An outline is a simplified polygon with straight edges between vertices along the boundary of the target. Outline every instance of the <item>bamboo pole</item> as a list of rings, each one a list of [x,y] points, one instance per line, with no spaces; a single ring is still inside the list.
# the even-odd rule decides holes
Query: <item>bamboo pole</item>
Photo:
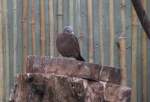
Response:
[[[120,68],[122,69],[121,76],[122,79],[121,82],[122,85],[127,85],[127,76],[126,63],[126,38],[124,33],[122,33],[119,38],[120,54]]]
[[[3,42],[2,38],[3,40],[2,31],[2,0],[0,0],[0,81],[1,79],[0,88],[0,102],[3,102],[3,90],[4,92],[3,87],[4,89],[3,83],[4,79],[3,78]]]
[[[148,65],[147,58],[148,60],[148,56],[147,52],[148,54],[147,49],[147,37],[145,32],[142,33],[144,33],[142,37],[142,63],[143,75],[142,79],[143,77],[142,81],[143,79],[143,84],[142,82],[143,88],[142,92],[143,94],[143,102],[148,102]]]
[[[53,39],[54,43],[54,56],[58,56],[59,54],[56,47],[56,39],[58,31],[58,16],[57,18],[58,10],[58,0],[53,0],[54,16],[54,33],[53,37],[54,41]]]
[[[77,33],[79,37],[79,41],[80,49],[82,49],[83,45],[83,33],[79,31],[82,31],[80,30],[81,28],[81,24],[80,11],[80,0],[76,0],[75,3],[75,8],[74,12],[76,13],[74,13],[76,16],[77,17],[73,19],[75,19],[74,26],[75,29],[76,27],[76,33]]]
[[[32,46],[33,50],[32,51],[34,52],[32,52],[34,56],[35,52],[35,0],[32,0],[32,26],[31,24],[32,28]]]
[[[142,91],[143,95],[142,93],[143,97],[143,102],[148,102],[148,56],[147,58],[148,54],[147,47],[148,46],[147,41],[147,36],[145,32],[143,30],[142,34],[143,32],[142,36],[143,34],[142,39],[142,66],[143,72],[142,70],[143,74],[143,78],[142,76],[143,80],[142,78],[143,84],[143,89]],[[144,7],[146,8],[147,4],[146,6],[147,3],[147,0],[143,0]]]
[[[57,13],[58,19],[58,32],[62,32],[63,20],[62,22],[63,18],[63,0],[58,0],[58,9]]]
[[[104,52],[103,39],[103,23],[104,19],[103,16],[104,18],[103,14],[104,16],[103,10],[104,12],[103,6],[103,2],[105,1],[101,0],[99,2],[100,7],[99,5],[99,20],[100,18],[99,22],[100,26],[99,30],[100,36],[99,35],[100,39],[99,37],[100,41],[99,44],[100,42],[100,63],[102,67],[100,73],[99,72],[100,77],[102,72],[103,71],[104,59]]]
[[[89,62],[92,62],[90,63],[94,62],[93,58],[94,54],[93,56],[94,51],[93,42],[93,28],[92,24],[93,26],[92,22],[92,18],[93,20],[92,15],[92,0],[88,0],[87,2],[88,8],[88,27],[89,37],[88,35],[89,39]]]
[[[132,91],[131,94],[132,92],[131,97],[131,102],[137,102],[137,65],[136,61],[137,53],[137,28],[138,30],[137,26],[138,26],[137,20],[137,16],[135,11],[133,7],[132,8],[132,33],[131,31],[132,37],[132,53],[131,51],[132,55],[132,65],[131,66],[132,70],[131,74],[132,72]]]
[[[22,14],[23,7],[22,9],[23,5],[23,1],[21,0],[17,0],[17,31],[18,35],[17,33],[18,39],[17,46],[16,50],[17,48],[17,54],[16,52],[17,56],[17,65],[18,69],[17,72],[22,72],[23,70],[23,40],[22,25],[22,16],[23,12]]]
[[[62,30],[63,28],[62,27],[63,26],[63,2],[64,2],[64,0],[57,0],[58,2],[57,2],[57,7],[58,8],[56,14],[57,14],[57,28],[58,28],[58,33],[62,32]],[[59,54],[58,52],[57,49],[55,51],[56,52],[56,56],[60,55]],[[54,36],[56,40],[56,36],[57,36],[57,34]],[[69,2],[71,2],[71,0]],[[71,7],[70,9],[72,9]],[[55,43],[55,45],[57,44]],[[55,47],[56,48],[56,47]]]
[[[40,28],[41,38],[41,55],[43,55],[44,57],[45,53],[45,0],[40,0],[40,13],[41,11],[40,15],[40,19],[41,23],[40,22],[41,26]]]
[[[122,27],[122,31],[125,35],[126,33],[126,23],[125,19],[126,21],[125,14],[125,6],[126,8],[125,0],[121,0],[121,21],[122,25],[121,23]]]
[[[70,25],[74,28],[73,26],[74,22],[74,11],[73,13],[74,9],[73,11],[74,5],[73,4],[73,0],[69,0],[69,21]]]
[[[8,24],[8,35],[9,49],[9,65],[10,63],[9,70],[9,75],[10,77],[9,86],[12,87],[14,82],[14,77],[13,79],[14,76],[14,72],[13,74],[14,70],[13,67],[14,67],[13,63],[14,65],[14,60],[13,62],[14,59],[13,58],[14,54],[13,56],[14,52],[12,51],[14,51],[13,46],[14,48],[13,43],[14,43],[13,40],[13,10],[14,12],[13,7],[13,0],[9,0],[7,1],[8,3],[7,2],[8,10],[8,14],[7,15],[8,21],[7,26]]]
[[[50,29],[49,25],[50,27],[49,20],[49,12],[48,14],[49,10],[49,7],[48,9],[49,5],[49,0],[45,0],[45,56],[50,56],[50,38],[49,31],[50,33],[49,27]]]
[[[69,6],[69,0],[64,0],[63,5],[64,6],[63,13],[64,13],[63,20],[63,26],[69,25],[69,8],[68,10]]]
[[[121,74],[122,76],[122,83],[123,85],[127,85],[127,74],[126,59],[126,51],[127,53],[126,48],[126,28],[125,13],[125,6],[126,8],[125,4],[125,0],[121,0],[121,21],[122,29],[122,33],[119,38],[120,52],[120,67],[122,70]]]
[[[13,0],[13,22],[14,20],[13,25],[13,41],[14,49],[13,53],[14,51],[13,57],[14,61],[13,59],[14,65],[13,63],[14,67],[13,65],[14,78],[16,76],[17,72],[17,48],[16,50],[17,46],[17,39],[18,41],[17,36],[17,0]]]
[[[2,23],[3,27],[2,25],[3,32],[2,30],[3,38],[3,45],[4,49],[3,47],[4,57],[3,55],[4,63],[4,90],[5,88],[4,93],[4,101],[8,101],[9,93],[10,89],[9,82],[10,81],[9,77],[10,79],[9,74],[9,65],[10,67],[9,62],[9,48],[8,33],[8,27],[7,23],[8,25],[7,12],[8,12],[7,5],[7,0],[3,0],[2,3],[2,7],[3,11],[2,16]]]
[[[54,46],[55,48],[54,43],[54,18],[53,5],[53,0],[49,0],[49,17],[50,31],[50,55],[53,56],[54,56]]]
[[[135,9],[137,15],[142,26],[146,33],[148,38],[150,39],[150,20],[143,6],[142,1],[143,0],[131,0],[132,2],[132,4]]]
[[[31,55],[32,54],[33,55],[32,41],[33,37],[32,39],[32,0],[29,0],[29,9],[28,13],[29,17],[28,18],[28,49],[29,47],[28,54]]]
[[[101,62],[100,62],[103,67],[104,61],[104,52],[103,39],[103,20],[104,22],[103,14],[104,16],[103,12],[104,8],[103,10],[103,0],[99,0],[99,8],[100,6],[99,11],[99,17],[100,21],[99,19],[100,23],[99,22],[100,26],[99,30],[100,34],[100,43],[99,41],[100,45],[100,54]]]
[[[24,48],[23,46],[24,52],[24,59],[23,68],[23,72],[27,72],[25,70],[26,64],[25,60],[27,56],[28,52],[28,21],[27,23],[28,17],[28,11],[29,1],[27,0],[23,0],[23,20],[22,18],[23,22],[22,20],[23,25],[22,23],[23,27],[23,39],[24,37],[23,42],[23,44]]]
[[[109,0],[109,10],[110,14],[109,18],[110,32],[110,66],[114,66],[114,1],[113,0]]]

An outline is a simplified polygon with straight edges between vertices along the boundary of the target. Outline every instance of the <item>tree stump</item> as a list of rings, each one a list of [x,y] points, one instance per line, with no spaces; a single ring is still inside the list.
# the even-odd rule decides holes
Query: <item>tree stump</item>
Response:
[[[119,69],[116,69],[111,67],[105,66],[101,66],[96,64],[88,63],[77,61],[73,59],[67,58],[54,58],[34,56],[29,56],[27,59],[26,73],[22,74],[19,74],[16,79],[16,83],[13,91],[10,96],[10,102],[126,102],[126,100],[130,97],[131,93],[131,89],[128,87],[124,86],[120,86],[121,77]]]

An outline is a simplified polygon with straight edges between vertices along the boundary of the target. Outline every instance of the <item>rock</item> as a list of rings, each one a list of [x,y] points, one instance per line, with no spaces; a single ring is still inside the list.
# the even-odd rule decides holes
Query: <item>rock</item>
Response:
[[[130,97],[131,93],[131,92],[130,88],[123,86],[122,86],[115,84],[104,82],[98,82],[88,81],[84,79],[78,78],[70,77],[59,75],[38,74],[29,73],[27,74],[20,74],[17,79],[16,84],[15,91],[13,91],[13,96],[10,100],[10,102],[124,102]]]

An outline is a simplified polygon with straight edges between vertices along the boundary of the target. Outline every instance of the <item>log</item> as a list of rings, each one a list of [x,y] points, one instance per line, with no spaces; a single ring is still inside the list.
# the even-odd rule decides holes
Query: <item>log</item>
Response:
[[[66,75],[66,76],[82,78],[90,80],[99,81],[109,82],[113,83],[120,84],[121,80],[121,78],[120,69],[115,68],[107,66],[103,66],[103,68],[101,65],[90,63],[78,61],[74,59],[70,58],[58,58],[60,57],[55,58],[51,58],[47,56],[39,57],[41,56],[28,56],[26,60],[26,73],[38,73],[53,74],[51,73],[58,75]]]
[[[143,28],[147,35],[148,39],[150,39],[150,21],[146,12],[143,6],[142,1],[143,0],[131,0],[134,7],[137,15]]]
[[[127,87],[118,85],[116,84],[104,82],[98,82],[88,81],[84,79],[72,77],[62,76],[64,75],[59,75],[36,73],[27,73],[25,74],[19,74],[21,75],[17,76],[16,81],[15,88],[11,95],[9,102],[126,102],[126,101],[129,97],[131,94],[131,89]]]

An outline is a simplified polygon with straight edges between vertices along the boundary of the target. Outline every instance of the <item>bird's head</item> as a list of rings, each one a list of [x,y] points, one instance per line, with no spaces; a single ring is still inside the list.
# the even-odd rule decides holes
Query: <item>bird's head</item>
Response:
[[[65,33],[69,33],[74,34],[72,26],[65,26],[63,32]]]

